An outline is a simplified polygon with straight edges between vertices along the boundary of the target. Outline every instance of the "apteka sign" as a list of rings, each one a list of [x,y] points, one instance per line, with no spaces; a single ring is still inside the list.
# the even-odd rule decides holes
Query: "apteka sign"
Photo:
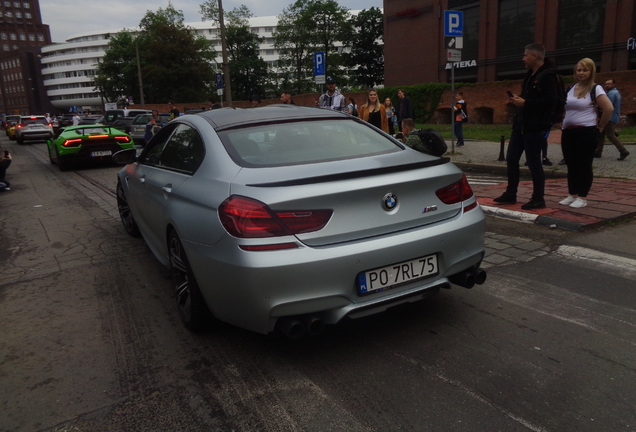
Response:
[[[464,61],[452,63],[447,63],[445,69],[451,69],[452,65],[454,65],[456,69],[457,68],[461,68],[476,67],[477,65],[476,60],[467,60],[469,61]]]

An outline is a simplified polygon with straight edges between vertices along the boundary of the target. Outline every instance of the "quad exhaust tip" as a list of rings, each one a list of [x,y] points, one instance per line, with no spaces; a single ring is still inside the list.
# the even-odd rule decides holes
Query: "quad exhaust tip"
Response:
[[[473,287],[476,283],[480,285],[486,282],[487,274],[485,270],[480,268],[474,267],[456,274],[449,277],[449,279],[452,283],[469,289]]]
[[[284,335],[294,342],[302,339],[307,334],[311,336],[317,336],[323,333],[325,326],[324,322],[318,317],[310,315],[294,317],[283,317],[278,320],[277,325]]]

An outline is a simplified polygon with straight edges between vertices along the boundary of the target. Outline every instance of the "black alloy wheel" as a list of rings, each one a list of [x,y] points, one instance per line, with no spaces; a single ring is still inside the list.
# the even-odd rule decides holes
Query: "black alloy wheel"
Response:
[[[137,224],[130,209],[130,207],[128,203],[122,185],[118,180],[117,189],[117,205],[120,217],[125,230],[130,236],[135,237],[140,237],[141,235]]]
[[[210,317],[210,313],[197,284],[191,269],[186,255],[181,242],[176,232],[172,231],[168,240],[170,260],[170,271],[178,310],[181,318],[186,327],[193,331],[200,330]]]

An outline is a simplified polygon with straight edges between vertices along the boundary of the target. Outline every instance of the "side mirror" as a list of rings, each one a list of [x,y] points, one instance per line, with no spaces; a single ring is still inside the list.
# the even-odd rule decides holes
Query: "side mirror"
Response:
[[[115,163],[121,165],[125,165],[133,163],[137,161],[137,149],[131,148],[133,149],[127,149],[121,150],[112,155],[112,158]]]

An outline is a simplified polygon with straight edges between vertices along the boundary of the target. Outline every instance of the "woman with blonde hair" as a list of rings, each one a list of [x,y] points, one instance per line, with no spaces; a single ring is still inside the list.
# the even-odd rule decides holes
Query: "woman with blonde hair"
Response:
[[[376,89],[371,89],[368,93],[366,103],[359,108],[359,118],[373,125],[387,133],[389,132],[388,119],[384,106],[378,101],[378,95]]]
[[[593,181],[593,172],[592,165],[600,134],[608,123],[613,112],[613,107],[602,86],[595,84],[596,67],[594,61],[589,58],[584,58],[577,63],[574,72],[577,83],[568,90],[565,110],[566,114],[562,126],[562,137],[561,142],[563,155],[568,169],[568,197],[560,201],[560,205],[568,205],[573,208],[581,208],[587,205],[587,197]],[[602,115],[598,115],[598,109],[602,110]]]

